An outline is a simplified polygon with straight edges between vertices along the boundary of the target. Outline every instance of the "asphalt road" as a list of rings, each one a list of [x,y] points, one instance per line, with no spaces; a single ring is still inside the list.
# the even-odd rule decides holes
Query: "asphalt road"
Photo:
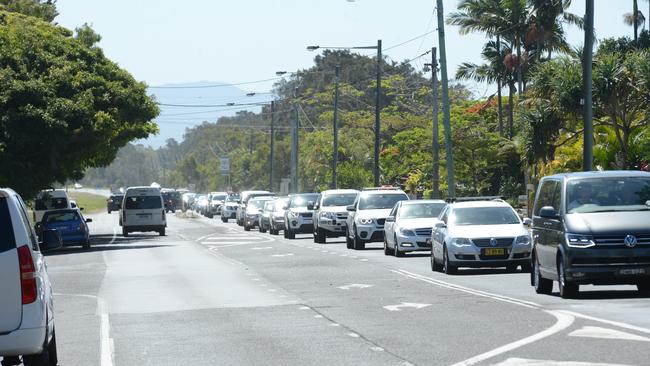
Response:
[[[314,244],[311,235],[299,235],[294,241],[253,231],[245,232],[234,223],[205,218],[169,217],[167,237],[151,234],[133,235],[125,239],[119,235],[118,213],[92,215],[93,249],[71,248],[48,255],[48,268],[54,284],[60,366],[190,365],[459,365],[650,365],[650,298],[640,296],[632,286],[602,287],[581,287],[581,299],[562,300],[555,291],[552,296],[535,295],[526,273],[509,273],[504,270],[466,270],[455,276],[431,272],[427,255],[410,255],[404,258],[385,257],[378,242],[362,252],[345,249],[344,239],[328,239],[328,244]]]

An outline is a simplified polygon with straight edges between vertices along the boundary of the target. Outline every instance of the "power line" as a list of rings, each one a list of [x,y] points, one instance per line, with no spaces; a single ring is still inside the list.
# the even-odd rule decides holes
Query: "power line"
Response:
[[[389,47],[384,49],[384,51],[386,51],[399,47],[403,45],[419,39],[424,37],[435,32],[436,32],[436,30],[432,30],[420,35],[400,43]]]
[[[280,76],[278,77],[258,80],[234,83],[220,84],[203,85],[197,86],[150,86],[147,88],[154,89],[200,89],[207,88],[226,87],[231,86],[246,85],[260,83],[282,79],[284,77]]]
[[[272,101],[263,101],[265,102],[247,103],[231,103],[223,104],[201,105],[179,104],[156,103],[160,106],[173,107],[201,108],[208,108],[221,107],[244,106],[259,106],[267,104]]]

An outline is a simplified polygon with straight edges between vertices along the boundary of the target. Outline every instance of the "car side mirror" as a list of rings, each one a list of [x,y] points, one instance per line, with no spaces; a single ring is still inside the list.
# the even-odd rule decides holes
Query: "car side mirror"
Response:
[[[288,205],[283,205],[282,208],[283,210],[287,210],[289,208]]]
[[[87,223],[90,223],[94,221],[90,218],[89,218],[85,219],[86,224]]]
[[[540,217],[545,218],[553,219],[557,219],[560,217],[554,207],[550,206],[545,206],[540,209],[539,213]]]
[[[347,211],[354,212],[356,211],[356,207],[353,205],[349,205],[351,206],[347,206],[346,209]]]
[[[523,225],[528,226],[530,226],[532,224],[532,220],[529,218],[524,218],[523,221]]]
[[[308,210],[312,210],[316,209],[314,207],[314,203],[311,201],[310,200],[307,204],[307,208]]]
[[[42,232],[43,237],[43,241],[41,244],[41,248],[47,251],[62,248],[63,244],[60,232],[57,230],[46,230]]]
[[[84,211],[84,208],[82,207],[78,209],[81,211]]]
[[[436,222],[435,224],[435,228],[446,228],[447,225],[444,222],[440,221],[441,222]]]
[[[395,222],[395,218],[394,216],[390,216],[386,218],[385,222]]]

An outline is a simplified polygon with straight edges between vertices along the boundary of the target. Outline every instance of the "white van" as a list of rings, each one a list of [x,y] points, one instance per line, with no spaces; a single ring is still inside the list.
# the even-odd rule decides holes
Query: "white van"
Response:
[[[60,209],[66,209],[73,208],[70,200],[65,190],[43,190],[38,195],[36,199],[33,214],[35,223],[40,222],[45,212],[49,210]]]
[[[120,220],[120,224],[122,227],[122,232],[125,237],[131,232],[146,232],[151,231],[158,232],[161,236],[165,236],[166,220],[166,216],[160,188],[152,187],[128,187],[124,196]]]

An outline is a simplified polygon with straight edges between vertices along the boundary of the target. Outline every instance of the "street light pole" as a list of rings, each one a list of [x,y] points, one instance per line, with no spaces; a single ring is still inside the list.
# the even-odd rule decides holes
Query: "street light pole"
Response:
[[[334,105],[333,128],[333,148],[332,177],[332,181],[331,185],[332,189],[337,189],[337,175],[338,153],[338,121],[337,123],[338,115],[338,109],[339,87],[339,80],[340,66],[336,64],[335,71],[335,86]]]
[[[445,133],[446,162],[447,170],[448,194],[449,197],[455,197],[453,158],[452,148],[453,146],[451,138],[450,114],[448,82],[446,59],[445,32],[444,31],[444,21],[443,0],[437,0],[438,33],[439,37],[440,58],[442,89],[442,97],[443,117]]]
[[[432,199],[439,199],[440,195],[439,180],[440,182],[439,171],[439,145],[438,102],[438,87],[437,72],[438,66],[437,59],[437,50],[434,46],[431,51],[432,55],[432,59],[431,64],[425,64],[425,66],[430,66],[432,73],[432,152]]]
[[[594,12],[594,0],[586,0],[585,30],[584,28],[585,35],[583,65],[584,105],[584,135],[583,158],[583,171],[591,171],[593,164],[593,130],[592,91],[592,68],[593,46],[593,34]]]
[[[270,133],[270,148],[269,167],[270,171],[269,176],[269,191],[273,191],[274,167],[274,145],[275,133],[274,129],[275,115],[275,102],[271,101],[271,110]]]
[[[380,150],[380,122],[381,100],[381,72],[382,50],[382,41],[378,39],[377,46],[377,64],[376,87],[375,123],[375,130],[374,153],[374,186],[378,187],[380,183],[379,148]]]
[[[293,107],[294,111],[294,124],[292,130],[291,139],[292,143],[291,158],[291,193],[298,193],[298,147],[298,138],[299,120],[297,99],[297,93],[298,89],[297,86],[294,90],[294,103]]]

